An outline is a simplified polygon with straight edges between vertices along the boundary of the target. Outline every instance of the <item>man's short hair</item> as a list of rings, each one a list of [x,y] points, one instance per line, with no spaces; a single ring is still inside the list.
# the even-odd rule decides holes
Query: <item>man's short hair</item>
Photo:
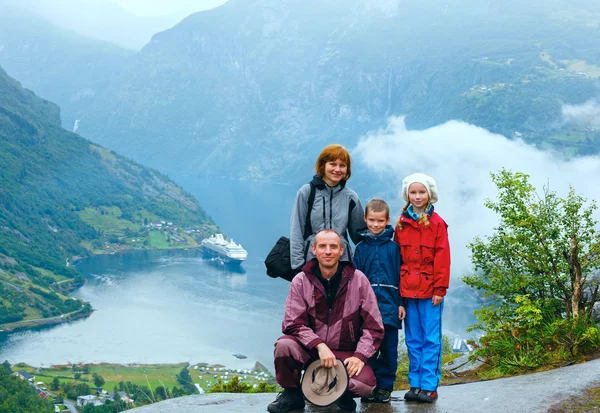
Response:
[[[340,234],[336,231],[332,229],[328,228],[326,228],[317,232],[317,233],[315,236],[315,242],[317,237],[320,234],[330,233],[334,233],[338,237],[340,246],[342,245],[341,238]],[[316,245],[316,242],[315,243]]]
[[[384,200],[380,199],[371,199],[367,204],[365,208],[365,216],[367,215],[369,211],[376,212],[386,212],[387,217],[389,218],[390,214],[390,210],[389,206]]]

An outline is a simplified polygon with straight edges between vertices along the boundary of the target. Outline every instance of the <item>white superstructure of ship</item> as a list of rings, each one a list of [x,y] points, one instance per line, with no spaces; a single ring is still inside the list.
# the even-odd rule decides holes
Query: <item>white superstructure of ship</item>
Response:
[[[222,234],[218,233],[201,241],[201,245],[206,253],[222,260],[223,262],[228,263],[238,264],[247,259],[247,252],[240,244],[236,244],[232,239],[227,240]]]

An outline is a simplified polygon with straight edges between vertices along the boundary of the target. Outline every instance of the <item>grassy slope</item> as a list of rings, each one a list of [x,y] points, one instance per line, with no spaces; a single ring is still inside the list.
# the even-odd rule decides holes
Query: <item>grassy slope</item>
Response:
[[[158,220],[173,222],[177,227],[171,234],[180,234],[183,228],[195,228],[197,239],[216,231],[216,227],[194,198],[163,175],[137,164],[65,130],[60,126],[59,109],[51,103],[39,98],[21,86],[0,69],[0,328],[6,328],[6,324],[26,320],[59,316],[83,308],[83,303],[70,300],[64,293],[81,284],[84,280],[71,264],[74,258],[87,256],[94,252],[153,247],[146,239],[148,231],[145,224]],[[195,245],[194,238],[180,236],[189,243],[169,243],[163,238],[162,248]]]

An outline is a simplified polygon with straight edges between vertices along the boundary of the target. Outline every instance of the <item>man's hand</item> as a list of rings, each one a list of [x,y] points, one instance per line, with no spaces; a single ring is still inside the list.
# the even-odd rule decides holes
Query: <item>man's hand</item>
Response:
[[[403,306],[399,306],[398,308],[398,312],[399,316],[398,315],[399,320],[403,320],[404,319],[406,315],[406,311],[404,307]]]
[[[346,367],[349,377],[352,377],[359,374],[361,372],[363,367],[364,367],[365,363],[358,358],[353,356],[344,360],[344,363]]]
[[[325,343],[321,343],[316,346],[318,352],[319,358],[321,362],[321,366],[329,368],[337,366],[337,359],[333,353]]]
[[[443,301],[443,297],[441,296],[433,295],[432,298],[432,302],[433,306],[437,306],[438,305]]]

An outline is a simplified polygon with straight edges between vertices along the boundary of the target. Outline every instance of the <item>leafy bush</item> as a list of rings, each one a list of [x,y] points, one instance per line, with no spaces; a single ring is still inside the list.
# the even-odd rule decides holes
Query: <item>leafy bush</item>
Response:
[[[539,196],[526,175],[503,170],[491,176],[499,191],[498,200],[486,200],[486,206],[500,215],[500,222],[494,233],[485,239],[476,238],[470,245],[476,273],[463,278],[466,284],[481,290],[489,303],[476,313],[479,323],[471,327],[470,331],[481,330],[485,333],[479,341],[475,355],[483,360],[490,374],[512,374],[579,360],[584,354],[596,351],[600,344],[600,332],[592,317],[594,305],[599,301],[599,280],[596,274],[600,268],[600,234],[596,228],[597,222],[592,218],[596,203],[585,206],[586,201],[571,188],[566,198],[561,198],[547,189]]]
[[[269,384],[266,382],[260,382],[256,388],[245,383],[240,382],[239,377],[235,376],[227,383],[223,383],[221,379],[218,379],[216,383],[207,391],[210,393],[268,393],[277,391],[277,384]]]

